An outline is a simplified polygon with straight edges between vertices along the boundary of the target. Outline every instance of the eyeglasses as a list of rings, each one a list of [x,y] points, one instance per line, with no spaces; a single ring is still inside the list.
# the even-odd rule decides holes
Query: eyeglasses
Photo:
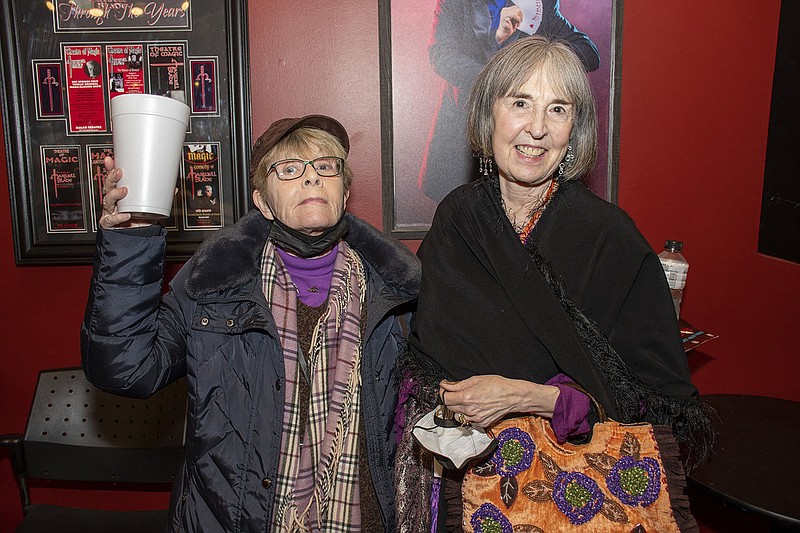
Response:
[[[324,156],[309,161],[298,159],[286,159],[275,162],[268,169],[267,175],[274,170],[280,180],[285,181],[293,180],[302,177],[306,169],[306,166],[310,164],[320,177],[332,177],[340,175],[344,166],[344,160],[338,157]]]

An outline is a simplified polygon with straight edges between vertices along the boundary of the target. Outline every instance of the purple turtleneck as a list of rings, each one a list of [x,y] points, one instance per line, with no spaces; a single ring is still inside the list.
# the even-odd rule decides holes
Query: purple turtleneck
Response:
[[[338,243],[327,255],[311,258],[304,258],[292,255],[280,248],[276,248],[297,290],[298,298],[306,305],[312,307],[319,307],[327,298],[331,283],[333,270],[338,251]]]

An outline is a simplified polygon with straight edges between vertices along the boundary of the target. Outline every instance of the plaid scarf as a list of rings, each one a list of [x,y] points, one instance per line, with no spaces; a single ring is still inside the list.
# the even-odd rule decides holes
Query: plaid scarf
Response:
[[[361,311],[366,291],[366,280],[362,265],[356,253],[344,242],[340,243],[333,271],[327,306],[314,329],[307,366],[310,383],[309,413],[304,442],[300,443],[299,402],[298,379],[306,379],[300,368],[296,310],[297,300],[296,290],[272,242],[268,241],[262,256],[261,268],[264,293],[270,305],[282,343],[286,377],[283,430],[272,527],[273,531],[308,531],[347,532],[360,530],[359,464],[358,459],[358,431],[361,412],[361,379],[360,370],[362,351]]]

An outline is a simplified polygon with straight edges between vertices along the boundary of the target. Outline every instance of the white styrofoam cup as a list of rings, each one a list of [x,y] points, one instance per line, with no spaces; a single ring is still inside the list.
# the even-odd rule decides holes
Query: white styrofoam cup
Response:
[[[134,218],[157,219],[168,217],[172,206],[186,131],[191,111],[189,107],[180,101],[167,97],[148,94],[122,94],[111,99],[111,110],[115,166],[124,172],[117,186],[128,187],[128,194],[117,203],[118,212],[130,212]]]

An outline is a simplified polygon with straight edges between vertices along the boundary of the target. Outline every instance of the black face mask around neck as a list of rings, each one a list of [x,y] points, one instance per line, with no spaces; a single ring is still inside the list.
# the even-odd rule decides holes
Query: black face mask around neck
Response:
[[[270,236],[277,246],[293,254],[303,258],[309,258],[321,255],[335,245],[348,231],[348,225],[343,215],[337,223],[332,226],[319,236],[310,236],[287,226],[276,218],[272,220]]]

